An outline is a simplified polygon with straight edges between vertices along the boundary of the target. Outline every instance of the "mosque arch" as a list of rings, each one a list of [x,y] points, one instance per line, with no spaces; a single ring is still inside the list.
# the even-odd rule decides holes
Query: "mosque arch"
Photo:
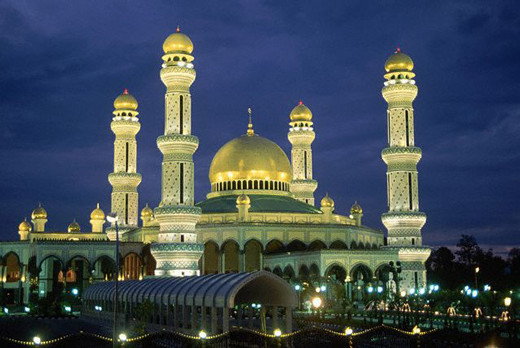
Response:
[[[5,283],[17,282],[21,279],[22,275],[22,266],[19,257],[17,253],[13,251],[9,251],[3,258],[3,264],[5,268],[4,272],[5,278]]]
[[[335,241],[331,243],[329,249],[338,250],[344,250],[348,249],[348,247],[346,243],[340,240],[335,240]]]
[[[370,282],[372,279],[372,272],[371,270],[366,264],[362,263],[356,263],[351,269],[349,273],[350,277],[351,277],[352,281],[362,280],[365,282]]]
[[[307,249],[309,251],[316,251],[320,250],[327,249],[327,247],[325,243],[323,241],[319,240],[316,240],[309,244],[309,245]]]
[[[293,268],[292,265],[287,265],[283,270],[283,278],[287,280],[290,280],[295,278],[295,273]]]
[[[319,267],[314,263],[313,262],[309,268],[311,278],[320,278],[321,275]]]
[[[234,240],[228,239],[222,244],[221,249],[223,260],[223,273],[239,272],[239,244]]]
[[[262,256],[262,246],[261,242],[255,239],[251,239],[245,243],[244,248],[244,271],[249,272],[261,270]]]
[[[359,242],[357,248],[360,249],[365,249],[365,246],[363,242]]]
[[[219,247],[216,242],[212,240],[208,240],[204,245],[203,268],[203,274],[214,274],[218,273],[219,267],[219,257],[220,259],[219,251]]]
[[[286,249],[284,245],[280,240],[274,239],[273,239],[266,244],[265,249],[265,253],[268,254],[272,254],[281,253],[286,251]]]
[[[273,270],[273,272],[271,273],[273,273],[280,277],[283,277],[283,273],[280,267],[281,266],[276,266]]]
[[[290,252],[305,251],[306,251],[307,247],[306,244],[299,240],[295,239],[296,240],[292,240],[288,245],[287,244],[286,251]]]
[[[345,268],[341,265],[337,263],[333,263],[335,264],[330,265],[325,272],[325,276],[333,281],[336,281],[344,284],[347,276],[347,272]]]
[[[75,262],[73,261],[79,260],[84,261],[88,268],[90,268],[90,262],[87,257],[84,256],[80,254],[77,254],[69,258],[66,264],[66,268],[72,267],[72,264]]]
[[[65,264],[60,257],[57,256],[53,254],[48,254],[50,255],[46,255],[38,264],[38,268],[41,269],[44,262],[54,259],[54,260],[59,262],[61,267],[60,267],[61,269],[65,268]]]
[[[65,284],[67,288],[79,288],[80,291],[88,286],[89,279],[91,276],[91,270],[90,261],[84,256],[79,254],[71,257],[67,262],[64,276],[65,276]]]
[[[352,241],[350,244],[350,249],[358,249],[358,245],[357,245],[356,241]]]
[[[122,263],[123,266],[121,271],[123,276],[125,280],[136,280],[141,278],[142,276],[143,261],[141,256],[135,252],[131,251],[126,254],[123,258]]]
[[[93,281],[114,280],[116,272],[116,265],[114,259],[106,255],[101,255],[96,259],[92,265],[93,273]]]
[[[299,269],[298,276],[302,281],[307,281],[307,283],[310,279],[310,271],[307,265],[303,264],[304,265],[301,265]]]
[[[151,245],[150,244],[146,244],[143,248],[141,252],[143,263],[144,261],[144,275],[154,275],[156,266],[156,261],[152,254],[150,250]]]

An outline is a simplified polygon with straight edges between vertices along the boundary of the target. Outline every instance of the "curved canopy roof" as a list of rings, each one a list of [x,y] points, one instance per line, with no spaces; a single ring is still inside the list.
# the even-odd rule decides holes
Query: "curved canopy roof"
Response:
[[[248,212],[268,212],[291,213],[307,213],[322,214],[321,210],[311,205],[302,202],[291,197],[284,196],[255,194],[248,194],[251,206]],[[202,209],[202,213],[224,213],[237,212],[236,203],[237,195],[229,195],[210,198],[195,204]]]
[[[161,277],[147,278],[143,280],[132,280],[119,282],[119,298],[121,302],[138,303],[148,300],[156,304],[166,305],[197,306],[231,308],[240,303],[260,303],[265,305],[289,307],[296,307],[298,299],[292,287],[286,281],[272,273],[265,271],[258,271],[249,273],[234,273],[184,277]],[[87,288],[83,296],[83,300],[104,301],[113,299],[115,290],[114,282],[104,282],[95,284]]]

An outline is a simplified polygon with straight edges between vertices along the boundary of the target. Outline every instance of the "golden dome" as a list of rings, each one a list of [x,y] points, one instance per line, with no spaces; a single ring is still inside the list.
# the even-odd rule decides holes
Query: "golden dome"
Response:
[[[363,212],[363,210],[361,206],[356,201],[352,206],[350,210],[350,213],[353,214],[362,214]]]
[[[401,52],[399,47],[394,54],[388,58],[385,64],[385,69],[387,72],[400,71],[412,71],[414,66],[412,59],[407,55]]]
[[[249,196],[245,194],[242,194],[237,197],[236,202],[237,205],[248,205],[250,204],[250,200]]]
[[[73,222],[69,224],[68,228],[68,232],[80,232],[80,225],[74,220]]]
[[[298,105],[294,107],[290,114],[290,120],[293,121],[311,121],[313,116],[311,111],[308,107],[304,105],[302,101],[300,101]]]
[[[35,209],[33,211],[31,215],[32,220],[39,219],[47,219],[47,213],[45,209],[43,208],[41,204],[39,204],[39,206]]]
[[[326,195],[322,198],[321,203],[321,207],[329,207],[333,208],[335,204],[334,200],[326,193]]]
[[[181,52],[189,54],[193,52],[194,47],[192,42],[190,38],[186,35],[180,32],[180,28],[178,26],[176,32],[172,34],[167,37],[163,44],[163,49],[164,53],[175,52]]]
[[[113,104],[115,109],[125,109],[136,110],[138,107],[138,103],[136,99],[130,93],[129,95],[128,89],[124,89],[123,93],[120,95],[115,99]]]
[[[91,220],[104,220],[105,218],[105,214],[102,209],[100,209],[99,203],[97,203],[97,207],[92,211],[90,216]]]
[[[142,209],[141,213],[141,217],[142,219],[146,219],[153,218],[153,210],[148,206],[148,202],[145,207]]]
[[[30,232],[32,229],[31,224],[25,220],[19,224],[18,230],[22,232]]]
[[[211,163],[209,173],[209,179],[211,183],[240,180],[261,180],[278,181],[289,183],[292,179],[292,171],[290,163],[284,151],[275,143],[263,137],[256,135],[244,135],[230,141],[220,148],[214,157]]]

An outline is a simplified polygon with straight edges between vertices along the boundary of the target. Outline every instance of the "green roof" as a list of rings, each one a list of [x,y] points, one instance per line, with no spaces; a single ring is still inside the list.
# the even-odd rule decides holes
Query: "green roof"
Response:
[[[318,214],[322,213],[320,209],[290,197],[285,196],[267,195],[260,194],[256,195],[250,194],[252,195],[248,195],[251,201],[250,212],[273,212]],[[210,198],[195,204],[202,209],[202,213],[224,213],[237,212],[236,203],[237,195],[229,195]]]

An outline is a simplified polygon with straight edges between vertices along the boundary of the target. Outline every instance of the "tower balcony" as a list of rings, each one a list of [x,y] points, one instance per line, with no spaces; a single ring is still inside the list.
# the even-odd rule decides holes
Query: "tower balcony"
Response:
[[[405,147],[399,147],[396,146],[392,147],[388,147],[382,150],[381,155],[383,160],[387,165],[398,164],[404,164],[408,163],[414,166],[419,162],[422,156],[422,150],[418,147],[411,147],[413,146]]]
[[[193,68],[189,68],[185,66],[166,65],[161,69],[160,73],[160,77],[162,81],[169,90],[176,90],[180,91],[187,92],[189,88],[196,79],[196,72]]]
[[[117,173],[111,173],[107,176],[110,183],[114,188],[119,187],[127,187],[135,189],[142,181],[142,177],[140,173],[115,172]]]
[[[382,90],[382,94],[385,100],[392,106],[392,104],[410,103],[416,98],[418,91],[418,87],[414,84],[405,84],[399,83],[401,84],[391,84],[384,86]]]
[[[192,135],[174,134],[167,135],[162,135],[157,138],[157,145],[163,155],[164,154],[181,153],[193,155],[197,149],[199,144],[199,140],[198,137]]]
[[[296,195],[302,193],[309,193],[310,191],[311,195],[316,189],[319,183],[315,180],[309,179],[305,179],[303,180],[292,180],[291,183],[290,187],[290,191]]]
[[[140,131],[141,125],[139,122],[137,117],[121,116],[115,116],[112,121],[110,126],[112,131],[115,135],[125,135],[134,137]]]
[[[315,134],[312,127],[293,127],[289,129],[288,139],[293,146],[298,145],[309,145],[313,142],[315,138]]]
[[[418,230],[420,235],[420,230],[426,222],[427,217],[425,213],[421,212],[407,211],[391,211],[393,212],[383,213],[381,217],[382,222],[388,230],[403,229],[409,229]]]

